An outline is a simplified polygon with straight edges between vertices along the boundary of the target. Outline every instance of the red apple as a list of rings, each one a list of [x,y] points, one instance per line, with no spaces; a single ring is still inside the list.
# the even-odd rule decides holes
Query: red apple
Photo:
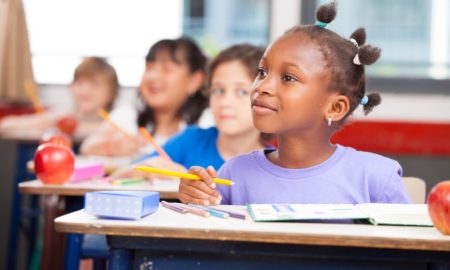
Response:
[[[65,146],[69,148],[72,148],[72,143],[71,139],[67,134],[57,131],[53,130],[53,131],[46,132],[42,137],[40,143],[40,144],[51,143],[53,144]]]
[[[73,134],[75,131],[77,127],[78,123],[78,119],[76,116],[72,115],[67,115],[69,116],[65,116],[59,119],[56,124],[57,128],[62,132],[69,134]]]
[[[35,171],[36,175],[43,183],[48,184],[61,184],[65,182],[70,179],[74,171],[75,157],[72,150],[64,146],[52,144],[43,144],[38,147],[34,157]]]
[[[428,206],[428,212],[432,221],[434,225],[441,233],[446,235],[450,235],[450,181],[443,181],[434,186],[429,195],[427,200]]]

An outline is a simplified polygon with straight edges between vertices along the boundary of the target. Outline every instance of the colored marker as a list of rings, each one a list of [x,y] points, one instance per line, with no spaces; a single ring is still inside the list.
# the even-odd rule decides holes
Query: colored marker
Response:
[[[187,212],[204,217],[209,217],[211,214],[207,211],[204,210],[191,207],[185,204],[179,203],[174,203],[179,207],[185,209]]]
[[[161,201],[161,205],[167,208],[177,212],[185,214],[186,212],[187,214],[187,210],[183,208],[177,206],[173,204],[171,204],[165,201]]]
[[[190,206],[201,209],[207,211],[213,216],[219,217],[222,218],[228,218],[230,215],[227,213],[210,208],[198,205],[195,205],[191,204],[188,206]]]
[[[246,215],[234,212],[228,211],[229,210],[224,210],[212,207],[208,207],[211,209],[222,212],[229,214],[229,216],[234,218],[241,219],[245,220],[246,219]]]

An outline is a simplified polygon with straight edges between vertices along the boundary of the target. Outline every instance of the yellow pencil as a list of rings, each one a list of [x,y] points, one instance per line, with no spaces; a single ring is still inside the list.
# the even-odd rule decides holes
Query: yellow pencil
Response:
[[[102,109],[98,109],[97,113],[98,113],[99,116],[110,124],[119,131],[128,136],[134,136],[128,132],[115,123],[109,116],[108,112]]]
[[[159,145],[153,137],[144,127],[140,127],[139,130],[142,136],[145,137],[146,140],[151,143],[160,156],[167,159],[167,160],[171,161],[170,157],[168,155]]]
[[[33,106],[36,112],[36,113],[40,113],[44,111],[44,108],[41,103],[38,96],[37,92],[36,87],[32,81],[28,80],[27,79],[24,83],[24,87],[28,96],[31,100]]]
[[[158,174],[177,177],[185,179],[196,180],[200,180],[202,179],[198,176],[194,174],[177,172],[176,171],[172,171],[161,169],[151,167],[143,166],[135,166],[134,169],[140,171],[148,172]],[[224,185],[230,186],[235,184],[232,181],[227,179],[213,178],[214,183]]]

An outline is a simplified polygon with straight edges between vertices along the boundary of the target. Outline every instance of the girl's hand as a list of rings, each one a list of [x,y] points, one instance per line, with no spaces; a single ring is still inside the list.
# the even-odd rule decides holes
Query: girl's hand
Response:
[[[138,150],[145,145],[145,141],[139,136],[128,136],[119,132],[115,132],[109,135],[109,138],[106,138],[105,147],[105,154],[108,156],[133,156],[140,151]]]
[[[150,179],[150,177],[148,173],[137,171],[134,168],[134,166],[125,166],[127,167],[122,167],[114,171],[110,176],[115,179],[126,178],[131,178]]]
[[[216,177],[217,173],[211,165],[206,169],[198,166],[194,166],[189,169],[189,173],[195,174],[201,177],[202,180],[197,180],[181,179],[180,183],[179,188],[178,198],[184,203],[191,204],[206,205],[216,205],[220,204],[222,198],[219,193],[215,189],[215,183],[213,182],[213,178]]]

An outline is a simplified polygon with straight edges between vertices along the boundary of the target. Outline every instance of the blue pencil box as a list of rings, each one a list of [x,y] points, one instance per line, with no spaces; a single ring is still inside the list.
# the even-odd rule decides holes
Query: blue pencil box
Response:
[[[160,196],[158,192],[134,191],[100,191],[98,192],[89,192],[85,194],[85,211],[89,214],[101,217],[123,219],[132,219],[134,220],[139,219],[154,212],[158,209]]]

